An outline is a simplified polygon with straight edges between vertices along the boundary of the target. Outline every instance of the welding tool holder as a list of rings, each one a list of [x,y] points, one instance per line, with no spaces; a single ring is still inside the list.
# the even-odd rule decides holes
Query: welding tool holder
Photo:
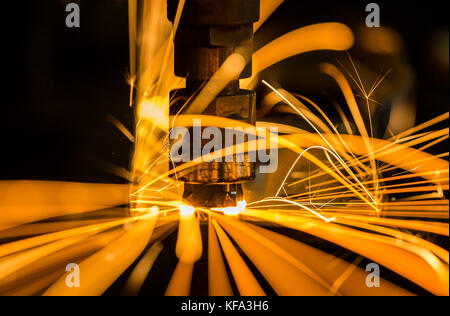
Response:
[[[181,108],[190,108],[186,101],[192,98],[219,69],[230,56],[238,50],[249,62],[238,78],[241,79],[252,77],[253,29],[253,23],[259,20],[260,6],[260,0],[186,0],[175,38],[175,75],[186,78],[186,88],[172,92],[174,97],[178,101],[171,105],[171,115],[179,114]],[[243,198],[242,183],[255,178],[255,162],[250,162],[246,153],[244,162],[218,162],[202,163],[180,174],[178,179],[185,182],[184,198],[196,206],[211,207],[223,207],[236,206]],[[238,120],[252,125],[256,125],[256,92],[240,89],[239,80],[235,80],[230,83],[215,99],[204,112],[194,114],[211,115]],[[168,0],[168,17],[170,21],[174,22],[180,0]],[[202,144],[207,143],[202,139]],[[172,165],[173,169],[178,166]]]

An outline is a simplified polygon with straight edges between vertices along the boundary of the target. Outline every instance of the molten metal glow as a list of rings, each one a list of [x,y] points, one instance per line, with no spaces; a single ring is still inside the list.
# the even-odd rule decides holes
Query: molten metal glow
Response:
[[[246,207],[247,203],[246,201],[239,201],[236,207],[218,208],[214,208],[211,210],[216,211],[222,212],[226,215],[231,216],[236,216],[240,214]]]
[[[186,205],[181,205],[180,208],[180,215],[188,217],[194,215],[195,211],[195,207],[190,206]]]

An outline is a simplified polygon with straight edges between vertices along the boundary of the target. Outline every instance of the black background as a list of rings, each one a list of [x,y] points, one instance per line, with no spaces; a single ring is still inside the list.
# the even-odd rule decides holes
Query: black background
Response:
[[[30,179],[120,183],[125,181],[107,172],[105,162],[128,168],[132,147],[131,143],[106,120],[112,114],[132,130],[133,122],[132,110],[128,106],[129,90],[126,79],[129,64],[127,0],[114,0],[76,1],[81,7],[81,29],[68,29],[65,25],[65,5],[68,1],[41,0],[37,1],[3,1],[0,8],[0,40],[2,44],[0,112],[0,179]],[[426,48],[433,33],[440,28],[448,31],[448,1],[429,1],[417,3],[410,1],[377,1],[381,8],[382,24],[394,27],[400,32],[406,43],[407,57],[415,73],[417,98],[419,102],[418,122],[422,122],[448,110],[448,72],[445,79],[435,77]],[[256,46],[260,46],[270,39],[301,26],[324,21],[341,21],[345,23],[364,23],[366,1],[309,1],[287,0],[262,31],[266,37],[256,37]]]

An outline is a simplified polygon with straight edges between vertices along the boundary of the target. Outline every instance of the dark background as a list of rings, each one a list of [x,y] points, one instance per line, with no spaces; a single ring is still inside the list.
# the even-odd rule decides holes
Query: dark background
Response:
[[[127,0],[72,1],[81,5],[81,29],[70,29],[65,26],[65,4],[70,1],[43,0],[35,1],[9,1],[2,3],[0,13],[2,53],[1,73],[0,126],[0,180],[11,179],[30,179],[120,183],[125,181],[110,173],[105,166],[109,163],[128,168],[132,147],[131,143],[107,121],[108,115],[113,115],[133,131],[133,111],[128,107],[129,89],[126,79],[129,61],[128,50],[128,21]],[[444,31],[448,49],[448,1],[426,1],[419,4],[409,1],[376,1],[381,7],[382,25],[393,27],[401,33],[406,44],[406,58],[414,72],[414,90],[419,104],[418,121],[422,122],[448,110],[448,69],[437,69],[429,50],[430,42],[438,31]],[[368,1],[309,1],[287,0],[256,37],[255,44],[258,48],[268,41],[286,32],[305,25],[329,21],[341,21],[351,26],[363,23],[367,14],[364,10]],[[301,74],[301,68],[291,67],[306,57],[300,56],[282,64],[280,69],[294,69],[296,74]],[[292,89],[301,89],[302,81],[288,81],[288,76],[279,79],[280,83]]]

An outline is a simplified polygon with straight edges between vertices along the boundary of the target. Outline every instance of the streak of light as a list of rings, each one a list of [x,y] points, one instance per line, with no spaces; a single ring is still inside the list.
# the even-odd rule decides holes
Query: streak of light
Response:
[[[201,258],[203,251],[202,239],[201,235],[199,218],[197,218],[195,213],[190,214],[180,215],[180,221],[179,225],[178,238],[176,246],[176,254],[180,262],[188,264],[193,264]]]
[[[374,225],[362,223],[361,222],[343,219],[336,219],[335,223],[342,224],[349,226],[355,227],[366,230],[375,232],[386,235],[391,236],[397,239],[400,244],[406,241],[417,246],[421,249],[425,249],[429,251],[437,256],[448,265],[449,263],[449,253],[445,250],[438,246],[432,243],[418,237],[395,230],[388,228],[381,227]]]
[[[107,120],[117,128],[130,142],[135,143],[136,139],[128,129],[118,120],[114,116],[110,115],[109,115],[107,119]]]
[[[208,269],[209,291],[209,296],[233,296],[233,292],[224,262],[224,260],[220,248],[219,242],[212,223],[211,218],[210,218],[208,226]]]
[[[49,243],[68,238],[72,238],[81,235],[87,234],[98,233],[122,225],[135,222],[137,220],[133,218],[124,218],[118,220],[109,222],[76,228],[39,236],[34,237],[5,244],[0,246],[0,257],[7,256],[24,250],[40,246]]]
[[[358,256],[358,258],[350,265],[348,267],[341,275],[332,285],[332,286],[330,290],[330,295],[335,296],[338,292],[342,285],[355,271],[357,269],[363,258],[364,257]]]
[[[247,224],[226,218],[219,215],[215,215],[219,224],[225,229],[261,272],[266,279],[277,293],[282,296],[291,295],[299,296],[304,295],[326,295],[330,285],[296,258],[269,239],[255,233]]]
[[[77,236],[68,238],[56,241],[50,243],[33,249],[27,252],[15,254],[0,260],[0,282],[10,275],[30,264],[32,264],[49,255],[53,253],[80,242],[87,238],[91,234],[84,234]]]
[[[165,296],[189,296],[190,292],[194,265],[189,263],[185,263],[180,261],[177,266],[173,274],[165,294]]]
[[[311,213],[325,222],[329,223],[335,220],[335,218],[327,218],[325,217],[319,213],[309,208],[304,205],[289,199],[274,197],[276,198],[267,198],[261,201],[251,203],[249,206],[268,201],[268,202],[272,201],[273,202],[277,201],[278,202],[286,202],[284,203],[295,205]]]
[[[141,260],[137,265],[131,274],[125,286],[123,291],[126,295],[133,296],[138,295],[143,285],[145,280],[153,266],[156,260],[163,249],[163,245],[158,242],[150,248]]]
[[[284,1],[285,0],[261,0],[260,7],[260,17],[259,21],[254,24],[254,32],[258,31],[259,29]]]
[[[218,224],[215,219],[212,219],[212,222],[218,237],[226,258],[229,266],[234,277],[234,280],[241,296],[266,296],[266,294],[236,249],[229,238],[223,230]]]
[[[150,214],[141,219],[134,227],[121,238],[90,257],[79,264],[80,270],[83,274],[82,285],[78,288],[67,288],[65,277],[61,278],[48,289],[44,294],[46,296],[97,296],[103,294],[122,273],[129,266],[134,262],[144,249],[150,240],[156,221],[156,215]]]
[[[257,212],[246,209],[244,214],[277,223],[284,226],[311,234],[334,243],[366,257],[386,267],[416,283],[431,292],[437,295],[448,295],[448,265],[445,265],[432,254],[430,252],[406,242],[399,244],[395,238],[372,234],[339,225],[308,219],[280,214],[273,214],[270,212]],[[391,258],[397,258],[397,260],[391,260]]]
[[[298,139],[289,140],[288,138],[276,135],[276,141],[270,141],[271,146],[275,146],[278,148],[287,148],[299,154],[303,154],[305,158],[306,158],[345,186],[361,199],[367,201],[377,212],[378,210],[374,204],[369,202],[363,195],[348,184],[347,179],[344,179],[327,166],[318,158],[306,152],[299,146],[294,143]],[[252,128],[252,126],[239,121],[221,118],[219,121],[215,116],[198,115],[183,115],[176,117],[176,126],[192,126],[194,121],[198,119],[202,119],[202,126],[213,126],[227,128],[240,126],[238,127]],[[175,172],[173,170],[151,181],[136,191],[135,194],[141,192],[153,184],[169,176]],[[177,167],[178,172],[188,169],[193,166],[195,166],[199,162],[192,161],[181,166]],[[223,150],[219,150],[212,154],[211,153],[213,159],[223,157]],[[236,145],[232,147],[237,153]],[[251,134],[256,135],[256,132],[251,132]],[[249,147],[252,142],[248,142]],[[259,148],[257,149],[261,150],[264,148]]]
[[[430,127],[441,122],[449,119],[449,112],[447,112],[437,117],[419,125],[397,135],[396,135],[392,138],[389,140],[394,140],[402,138],[413,134]]]
[[[3,295],[30,295],[41,294],[42,291],[60,278],[64,274],[66,266],[68,262],[77,262],[96,252],[110,244],[124,234],[124,229],[113,229],[113,230],[90,237],[82,242],[71,246],[54,253],[48,255],[40,259],[38,264],[30,264],[10,275],[0,282],[0,293]],[[56,271],[56,273],[49,273],[52,271]],[[46,275],[48,272],[50,275]]]
[[[293,31],[275,40],[259,50],[253,56],[253,78],[243,80],[243,87],[250,89],[254,87],[256,83],[256,76],[262,71],[274,64],[293,56],[307,52],[319,50],[327,50],[344,51],[350,49],[354,43],[354,35],[350,28],[343,24],[339,23],[323,23],[309,26]]]
[[[425,181],[407,182],[409,183],[394,184],[382,186],[379,187],[380,190],[384,190],[396,188],[415,186],[426,184],[431,184],[433,183],[428,180],[423,180]],[[341,189],[345,189],[345,188],[341,186],[337,186],[335,187],[331,187],[323,189],[319,189],[314,191],[312,191],[305,193],[301,193],[290,197],[302,197],[307,195],[308,196],[312,193],[316,194],[320,193],[329,192],[335,193],[334,191]],[[424,187],[411,187],[413,188],[409,188],[412,192],[416,192],[416,190],[420,190]],[[444,181],[447,179],[443,178],[441,179],[436,179],[436,181]],[[442,187],[439,186],[433,186],[433,187],[438,189]],[[443,197],[441,194],[440,196],[436,196],[441,198]]]
[[[369,139],[369,135],[365,125],[358,105],[355,99],[355,97],[349,84],[344,75],[333,65],[326,63],[322,63],[321,68],[322,72],[330,76],[336,81],[345,97],[347,104],[349,108],[365,145],[367,153],[369,153],[371,167],[373,172],[372,176],[374,180],[378,177],[376,169],[376,164],[374,152],[373,137]],[[375,196],[378,197],[378,192],[376,188]]]
[[[77,214],[128,204],[128,185],[96,184],[59,182],[33,181],[0,181],[0,207],[2,211],[0,214],[0,231],[13,227],[29,223],[66,215]]]
[[[264,228],[251,224],[247,224],[259,234],[270,240],[284,249],[306,265],[326,281],[330,284],[334,284],[348,269],[354,270],[342,283],[339,288],[338,292],[347,296],[367,296],[371,295],[378,296],[389,296],[410,295],[412,294],[395,285],[386,280],[381,280],[381,288],[368,288],[365,282],[367,275],[365,271],[357,267],[352,267],[352,265],[341,259],[293,239]]]
[[[379,139],[373,139],[374,147],[376,149],[374,152],[376,160],[382,161],[401,169],[406,170],[412,170],[413,167],[418,167],[412,171],[416,174],[421,174],[424,178],[432,181],[437,178],[448,178],[448,162],[430,154],[423,152],[402,144],[394,144],[388,141]],[[301,147],[305,147],[319,145],[323,146],[322,140],[318,135],[310,134],[302,134],[304,135],[289,136],[285,137],[290,141],[295,143]],[[364,137],[352,135],[342,135],[343,139],[351,145],[352,149],[356,155],[360,155],[366,153]],[[408,155],[416,158],[413,160],[400,158]],[[382,148],[386,148],[386,146],[390,146],[390,150],[378,150]],[[435,170],[444,170],[444,172],[437,174]],[[427,161],[433,161],[433,163],[422,164]],[[297,184],[308,179],[305,179],[294,183]]]
[[[133,98],[134,94],[133,92],[135,85],[136,81],[137,61],[136,42],[137,44],[137,0],[128,0],[129,27],[129,38],[130,60],[130,76],[129,80],[130,86],[130,93],[129,106],[132,107],[133,103]]]
[[[82,220],[78,221],[73,221],[51,222],[38,223],[28,224],[0,232],[0,239],[17,238],[21,238],[34,236],[47,234],[70,229],[74,228],[78,228],[84,226],[89,226],[106,222],[107,220]]]
[[[432,233],[444,236],[449,236],[449,225],[447,224],[430,222],[428,221],[419,221],[411,220],[407,221],[395,219],[381,218],[377,218],[366,216],[361,216],[341,214],[335,214],[336,222],[340,222],[341,218],[342,220],[348,219],[360,223],[371,223],[379,225],[395,227],[396,228],[401,228]],[[447,255],[442,257],[449,256]]]
[[[307,117],[293,105],[290,101],[271,85],[265,81],[262,82],[275,92],[297,112],[301,116],[314,128],[317,133],[327,145],[328,147],[322,149],[331,151],[331,153],[349,173],[358,183],[366,193],[375,205],[377,203],[376,199],[372,195],[361,183],[354,173],[350,169],[342,159],[331,144],[329,142],[323,135]],[[376,207],[374,208],[378,211]],[[376,179],[376,176],[373,177]],[[303,152],[306,153],[306,151]]]

